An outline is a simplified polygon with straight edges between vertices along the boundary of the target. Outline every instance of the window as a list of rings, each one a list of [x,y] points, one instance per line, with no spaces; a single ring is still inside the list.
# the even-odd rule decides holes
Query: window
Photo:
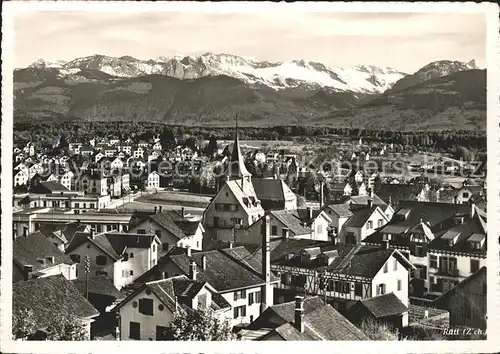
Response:
[[[427,267],[425,266],[419,265],[415,265],[416,269],[414,270],[413,271],[413,278],[422,279],[426,279],[427,277]]]
[[[139,299],[139,312],[145,315],[149,315],[152,316],[153,314],[153,301],[154,300],[145,298],[143,299]]]
[[[473,273],[474,273],[479,270],[479,260],[473,259],[471,259],[470,262],[470,272]]]
[[[155,252],[156,252],[156,245],[153,245],[152,247],[152,251]]]
[[[96,264],[99,265],[106,265],[107,261],[106,256],[101,255],[97,255],[99,256],[96,256]]]
[[[379,284],[376,289],[377,289],[377,295],[381,295],[385,294],[385,284]]]
[[[378,226],[379,228],[383,226],[383,221],[384,220],[380,219],[378,221]]]
[[[246,292],[245,290],[241,290],[240,293],[240,298],[242,299],[246,299]]]
[[[356,296],[363,296],[363,293],[362,284],[358,283],[356,283],[354,288],[354,292]]]
[[[346,244],[351,245],[356,244],[357,242],[356,237],[353,232],[350,232],[346,233]]]
[[[430,255],[430,268],[434,268],[434,269],[438,268],[438,257],[435,255]]]
[[[95,208],[95,204],[94,203],[90,203],[90,208],[93,209]]]
[[[469,193],[467,192],[463,192],[462,195],[463,198],[468,198],[469,197]]]
[[[234,317],[235,319],[239,317],[245,317],[246,315],[246,307],[247,306],[244,305],[240,306],[234,307]]]
[[[133,276],[134,272],[133,274],[133,270],[130,270],[129,275],[132,276]]]
[[[397,283],[397,290],[400,291],[402,290],[402,280],[399,280],[398,278]]]
[[[277,226],[272,226],[271,229],[271,235],[276,236],[278,235]]]
[[[350,283],[348,282],[339,281],[335,281],[335,292],[344,293],[349,293],[350,291]]]
[[[70,256],[71,260],[77,263],[80,263],[81,257],[80,259],[80,255],[76,254],[71,254]]]
[[[129,258],[127,253],[126,252],[123,256],[123,261],[128,261]]]
[[[129,329],[129,338],[134,339],[140,340],[140,323],[136,322],[130,322]]]
[[[386,262],[383,267],[383,272],[386,273],[388,272],[388,263]]]
[[[372,222],[371,220],[367,222],[366,229],[369,230],[373,228],[373,220]]]
[[[166,334],[166,333],[168,329],[167,327],[160,326],[156,326],[156,340],[165,340]]]
[[[129,256],[129,258],[134,258],[134,253],[130,253]]]
[[[419,257],[423,257],[425,256],[424,247],[420,245],[415,245],[415,256]]]
[[[398,260],[394,258],[393,261],[393,270],[396,271],[398,270]]]
[[[248,302],[248,304],[249,306],[253,304],[254,302],[254,293],[249,293]]]
[[[281,283],[284,285],[290,285],[291,283],[291,275],[287,273],[282,273],[281,276]]]

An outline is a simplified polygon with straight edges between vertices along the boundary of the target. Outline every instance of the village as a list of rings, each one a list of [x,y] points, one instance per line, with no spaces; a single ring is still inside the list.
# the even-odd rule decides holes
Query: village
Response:
[[[13,159],[13,315],[31,313],[31,331],[14,331],[16,339],[49,339],[50,318],[70,317],[83,325],[83,339],[118,340],[172,340],[167,334],[177,319],[203,309],[228,326],[231,337],[240,340],[377,340],[370,328],[379,326],[398,339],[444,339],[456,329],[457,333],[482,333],[486,327],[486,163],[474,168],[460,162],[445,164],[440,156],[425,163],[409,163],[399,177],[392,168],[388,173],[368,162],[391,160],[397,155],[393,144],[379,144],[374,148],[360,139],[343,146],[334,163],[321,163],[284,149],[249,148],[252,142],[240,143],[237,124],[232,142],[220,144],[212,138],[202,147],[189,143],[166,149],[159,134],[147,142],[112,137],[87,141],[72,140],[53,146],[38,146],[30,142],[15,145]],[[430,176],[439,168],[450,176]],[[452,339],[475,339],[465,334]],[[198,338],[193,333],[184,338]]]

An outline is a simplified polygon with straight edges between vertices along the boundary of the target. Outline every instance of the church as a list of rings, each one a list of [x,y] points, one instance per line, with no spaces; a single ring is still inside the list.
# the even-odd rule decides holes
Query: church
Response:
[[[235,138],[229,161],[225,171],[226,181],[212,200],[203,215],[203,224],[212,239],[229,241],[234,239],[234,230],[242,230],[247,228],[263,216],[266,211],[271,209],[288,210],[297,209],[297,200],[295,195],[283,181],[274,179],[257,179],[258,190],[255,188],[251,173],[246,168],[238,137],[238,128],[236,124]]]

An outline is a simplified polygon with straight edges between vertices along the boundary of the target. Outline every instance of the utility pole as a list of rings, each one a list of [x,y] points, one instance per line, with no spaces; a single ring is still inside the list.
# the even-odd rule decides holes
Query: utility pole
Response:
[[[87,254],[85,257],[85,290],[86,298],[88,301],[88,275],[90,272],[90,258]]]

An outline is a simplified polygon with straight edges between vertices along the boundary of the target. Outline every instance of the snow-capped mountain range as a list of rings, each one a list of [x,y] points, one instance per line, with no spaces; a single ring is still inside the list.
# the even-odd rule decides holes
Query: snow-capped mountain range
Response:
[[[445,60],[433,62],[423,67],[414,74],[410,75],[389,67],[382,68],[371,65],[362,65],[349,68],[331,67],[318,62],[299,60],[294,60],[287,62],[272,62],[228,54],[220,54],[206,53],[198,56],[186,56],[160,57],[148,60],[140,60],[130,56],[114,57],[99,55],[78,58],[68,62],[61,61],[53,62],[47,62],[41,59],[33,63],[29,68],[49,68],[57,70],[59,77],[70,78],[78,81],[78,73],[83,70],[97,70],[118,78],[130,78],[153,74],[160,74],[182,79],[194,79],[207,76],[226,75],[240,80],[250,85],[263,85],[276,90],[281,90],[289,88],[297,88],[314,90],[320,88],[326,88],[334,91],[376,94],[382,93],[389,89],[403,88],[418,81],[422,82],[426,80],[447,75],[454,72],[474,69],[478,68],[473,60],[467,63],[456,61]]]
[[[369,65],[357,66],[350,68],[335,68],[316,62],[301,60],[295,60],[288,62],[272,62],[234,55],[206,53],[198,56],[175,56],[170,58],[160,57],[146,61],[127,56],[118,58],[101,55],[96,55],[74,59],[68,62],[59,61],[55,62],[47,62],[41,59],[29,66],[33,68],[50,68],[57,69],[61,77],[77,74],[80,70],[98,70],[113,76],[123,78],[154,74],[166,75],[182,79],[193,79],[206,76],[225,75],[239,79],[250,85],[264,85],[276,90],[299,87],[307,89],[329,88],[335,91],[350,91],[360,93],[382,93],[407,74],[391,68],[381,68]]]

